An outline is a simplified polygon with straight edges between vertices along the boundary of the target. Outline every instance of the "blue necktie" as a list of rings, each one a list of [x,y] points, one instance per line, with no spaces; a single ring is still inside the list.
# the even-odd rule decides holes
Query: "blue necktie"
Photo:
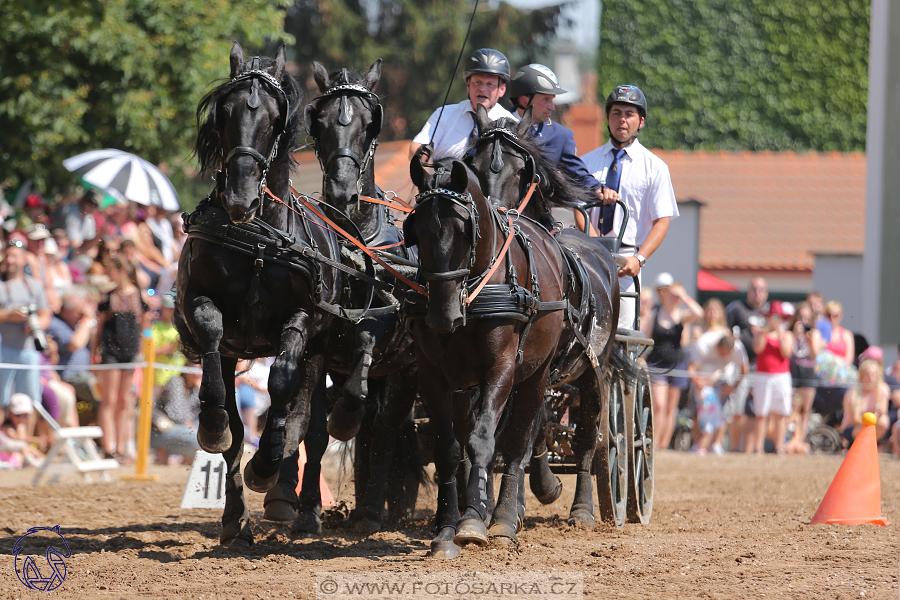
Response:
[[[608,171],[606,179],[605,187],[618,192],[620,184],[621,171],[619,162],[619,158],[624,154],[625,149],[618,149],[613,152],[614,159]],[[601,234],[606,235],[612,231],[614,216],[616,205],[603,206],[602,218],[603,217]]]

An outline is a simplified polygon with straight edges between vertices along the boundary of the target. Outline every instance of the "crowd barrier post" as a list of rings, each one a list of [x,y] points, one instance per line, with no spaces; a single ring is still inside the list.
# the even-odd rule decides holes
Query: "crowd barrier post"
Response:
[[[150,330],[143,331],[143,360],[147,366],[143,366],[142,387],[138,407],[139,411],[136,434],[136,443],[137,457],[135,463],[135,473],[131,475],[123,475],[122,480],[141,481],[155,481],[160,479],[160,475],[149,475],[147,472],[152,420],[154,378],[154,366],[156,355],[154,342]]]

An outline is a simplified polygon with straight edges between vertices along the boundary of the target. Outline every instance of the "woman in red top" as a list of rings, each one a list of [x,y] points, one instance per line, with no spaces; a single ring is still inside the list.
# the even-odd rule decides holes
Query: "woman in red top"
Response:
[[[774,431],[774,443],[776,452],[780,454],[785,453],[784,447],[787,419],[792,414],[792,390],[789,360],[793,352],[794,338],[793,333],[783,327],[785,312],[781,302],[773,301],[770,305],[766,326],[755,333],[753,339],[753,349],[757,356],[756,371],[752,385],[755,420],[753,434],[746,444],[746,451],[762,453],[767,429],[767,419],[771,421]]]

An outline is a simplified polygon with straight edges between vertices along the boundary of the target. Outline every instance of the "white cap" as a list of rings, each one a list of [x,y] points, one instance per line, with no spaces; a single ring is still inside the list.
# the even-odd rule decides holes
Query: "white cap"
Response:
[[[674,282],[674,278],[669,272],[663,272],[658,274],[654,281],[654,287],[659,288],[663,288],[671,286]]]

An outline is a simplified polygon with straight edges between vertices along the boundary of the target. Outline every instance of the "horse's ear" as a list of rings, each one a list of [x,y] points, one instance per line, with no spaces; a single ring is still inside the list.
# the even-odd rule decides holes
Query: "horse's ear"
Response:
[[[427,191],[427,176],[420,160],[420,152],[417,152],[410,161],[410,175],[412,183],[421,191]]]
[[[382,59],[378,58],[371,66],[366,75],[365,82],[366,87],[373,92],[381,76],[381,67]]]
[[[529,105],[525,110],[519,123],[517,127],[517,132],[520,137],[524,137],[528,132],[533,122],[533,106]]]
[[[286,61],[286,45],[282,44],[276,53],[274,65],[270,68],[270,73],[277,81],[281,81],[283,75],[285,71]]]
[[[450,181],[452,190],[463,192],[468,189],[469,179],[468,171],[464,163],[454,160],[452,166]]]
[[[478,127],[479,133],[483,133],[488,127],[491,121],[490,120],[487,109],[481,104],[478,104],[476,110],[476,122]]]
[[[321,93],[325,93],[330,87],[330,82],[328,73],[324,66],[315,60],[313,63],[313,75],[320,92]]]
[[[243,53],[241,45],[236,41],[234,40],[230,55],[230,59],[231,77],[232,79],[238,75],[243,64]]]

